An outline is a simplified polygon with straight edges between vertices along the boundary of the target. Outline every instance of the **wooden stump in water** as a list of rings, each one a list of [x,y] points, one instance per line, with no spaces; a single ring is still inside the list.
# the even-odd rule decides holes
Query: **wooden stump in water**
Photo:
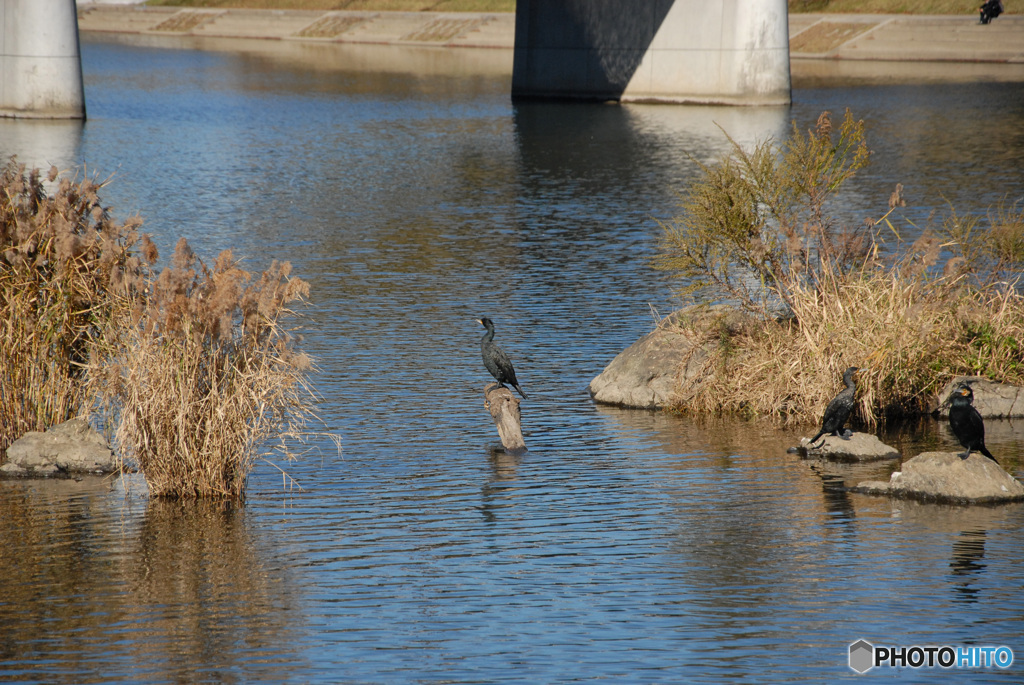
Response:
[[[498,383],[489,383],[484,387],[485,405],[488,409],[497,428],[504,449],[512,454],[526,451],[526,446],[522,435],[519,399],[515,397],[509,389]]]

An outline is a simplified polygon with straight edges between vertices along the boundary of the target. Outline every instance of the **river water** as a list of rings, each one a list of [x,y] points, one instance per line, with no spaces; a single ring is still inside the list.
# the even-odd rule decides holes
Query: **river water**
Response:
[[[1024,664],[1024,505],[966,508],[898,502],[845,493],[837,484],[887,476],[894,465],[821,466],[786,453],[806,431],[719,418],[700,421],[593,405],[585,390],[590,378],[673,307],[672,284],[649,266],[660,230],[701,161],[713,161],[727,145],[723,130],[742,143],[811,126],[821,110],[851,111],[866,122],[875,161],[844,196],[842,211],[852,222],[881,214],[896,181],[906,186],[906,218],[919,228],[940,219],[949,202],[960,212],[983,214],[994,202],[1024,199],[1024,79],[1018,67],[884,65],[856,72],[806,67],[797,77],[792,108],[744,108],[510,103],[509,53],[85,38],[83,47],[88,123],[0,121],[0,152],[112,179],[102,196],[120,217],[139,212],[165,252],[183,235],[207,258],[229,246],[255,269],[282,258],[313,285],[304,345],[318,358],[323,429],[341,438],[341,454],[324,438],[300,461],[282,465],[302,488],[286,487],[274,465],[260,464],[243,506],[149,501],[141,484],[99,479],[0,482],[0,680],[9,682],[288,683],[827,682],[857,677],[847,666],[848,645],[861,637],[877,645],[1009,646]],[[478,316],[489,315],[529,397],[521,406],[529,453],[515,458],[490,450],[498,438],[483,405]],[[885,436],[908,457],[926,448],[953,448],[948,428],[929,420]],[[1021,474],[1024,428],[998,420],[989,424],[989,446],[1014,473]],[[965,669],[952,674],[958,682],[1021,682],[1021,665]],[[883,675],[912,683],[940,674],[904,668]]]

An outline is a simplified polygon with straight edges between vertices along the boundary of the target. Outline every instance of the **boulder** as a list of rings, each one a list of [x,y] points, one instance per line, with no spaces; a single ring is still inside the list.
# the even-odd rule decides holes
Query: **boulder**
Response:
[[[1024,388],[996,382],[973,376],[959,376],[954,378],[941,389],[935,398],[933,413],[937,412],[941,417],[948,417],[950,395],[963,382],[969,382],[974,394],[974,406],[984,418],[1005,418],[1024,417]]]
[[[901,455],[897,450],[885,444],[876,435],[858,432],[854,432],[843,438],[831,435],[827,435],[819,439],[816,447],[811,447],[808,437],[802,438],[798,451],[803,457],[845,462],[866,462],[890,459],[898,459]]]
[[[691,352],[692,344],[684,334],[666,327],[659,327],[640,339],[614,358],[597,377],[592,380],[589,386],[590,395],[596,402],[638,408],[658,409],[670,404],[677,386],[677,374],[686,357]]]
[[[1024,486],[1010,475],[997,463],[975,452],[967,459],[963,459],[959,454],[950,452],[925,452],[905,462],[900,471],[894,472],[888,482],[876,481],[865,481],[850,489],[855,492],[929,501],[969,504],[984,504],[1024,500]]]
[[[116,459],[103,437],[83,419],[72,419],[48,430],[44,433],[30,431],[10,445],[7,450],[7,463],[0,467],[0,471],[6,475],[43,477],[61,474],[109,473],[117,470]]]
[[[677,390],[683,382],[702,373],[709,345],[717,344],[722,333],[734,333],[749,323],[750,317],[729,307],[697,305],[680,310],[661,320],[655,329],[618,354],[589,385],[589,391],[595,402],[634,408],[659,409],[671,405],[678,397]]]

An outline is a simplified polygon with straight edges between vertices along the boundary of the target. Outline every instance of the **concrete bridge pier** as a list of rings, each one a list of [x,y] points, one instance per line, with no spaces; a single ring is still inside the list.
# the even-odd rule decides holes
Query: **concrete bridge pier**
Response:
[[[791,103],[789,61],[788,8],[785,0],[555,0],[517,0],[512,98],[548,98],[650,102],[762,105]]]
[[[0,4],[0,116],[22,118],[85,119],[85,107],[75,0],[3,0]]]

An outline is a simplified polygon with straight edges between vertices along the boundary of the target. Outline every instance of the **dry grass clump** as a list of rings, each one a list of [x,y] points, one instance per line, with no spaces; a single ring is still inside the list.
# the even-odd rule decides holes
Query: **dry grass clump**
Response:
[[[104,184],[89,180],[61,179],[52,196],[46,191],[46,182],[55,183],[59,172],[53,167],[45,179],[38,170],[29,171],[12,159],[0,173],[0,369],[0,455],[16,439],[28,431],[41,431],[81,414],[91,398],[85,383],[86,367],[92,348],[102,344],[127,297],[138,284],[143,263],[131,250],[139,238],[135,229],[142,223],[135,217],[119,225],[100,204],[97,192]]]
[[[286,439],[298,435],[311,417],[313,393],[306,380],[311,360],[295,349],[293,336],[283,323],[292,313],[288,306],[308,295],[308,283],[290,276],[290,264],[276,262],[256,279],[239,267],[229,250],[221,253],[211,269],[196,257],[184,239],[179,240],[171,264],[150,281],[146,297],[139,301],[115,354],[106,359],[95,375],[101,395],[117,419],[116,440],[123,457],[134,461],[143,472],[152,495],[191,498],[220,497],[243,498],[247,477],[268,440],[280,438],[278,447],[289,457]]]
[[[29,430],[44,430],[75,416],[95,415],[114,435],[123,460],[139,466],[153,496],[243,498],[247,478],[256,460],[276,448],[291,457],[288,446],[312,417],[314,395],[306,381],[312,362],[296,348],[293,334],[286,326],[291,304],[308,296],[308,284],[290,275],[290,265],[276,262],[257,278],[242,269],[227,250],[209,268],[181,239],[168,268],[156,273],[157,249],[148,236],[138,236],[139,218],[116,224],[96,196],[103,183],[62,179],[51,196],[39,171],[28,172],[12,160],[0,173],[0,365],[0,445],[2,449]],[[59,174],[53,168],[47,181],[56,182]]]
[[[956,374],[977,375],[1009,383],[1024,383],[1024,302],[1013,276],[1024,262],[1024,210],[1001,206],[984,220],[951,214],[940,228],[926,232],[912,245],[899,244],[887,255],[881,248],[878,230],[893,228],[889,216],[904,203],[899,185],[883,218],[852,230],[837,224],[828,211],[840,186],[860,169],[867,157],[862,128],[848,114],[836,137],[825,114],[805,136],[795,130],[792,138],[777,149],[766,142],[749,154],[735,146],[729,158],[706,172],[684,201],[683,214],[667,226],[659,266],[687,279],[683,292],[697,301],[726,302],[747,312],[755,324],[723,330],[690,330],[707,344],[703,372],[680,387],[680,409],[699,413],[726,412],[814,423],[840,387],[842,370],[851,365],[871,367],[860,378],[859,416],[865,423],[929,410],[934,391]]]

